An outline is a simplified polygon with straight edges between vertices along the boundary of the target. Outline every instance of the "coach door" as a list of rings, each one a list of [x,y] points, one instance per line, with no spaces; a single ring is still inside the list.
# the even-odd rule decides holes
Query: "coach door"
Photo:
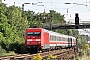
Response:
[[[70,38],[68,36],[68,47],[70,47]]]
[[[68,47],[72,47],[72,38],[69,38],[68,36]]]
[[[72,38],[70,38],[70,43],[72,48]]]

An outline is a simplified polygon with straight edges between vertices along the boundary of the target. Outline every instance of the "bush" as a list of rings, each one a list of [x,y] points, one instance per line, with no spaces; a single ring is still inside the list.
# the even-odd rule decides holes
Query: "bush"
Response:
[[[89,48],[89,44],[83,44],[82,47],[82,49],[88,49]]]
[[[84,49],[83,51],[82,49],[79,53],[79,56],[82,57],[85,53]]]
[[[6,56],[15,55],[14,51],[9,51],[8,53],[4,53],[3,56]]]
[[[35,55],[32,60],[42,60],[42,57],[39,53],[36,57]]]
[[[58,56],[54,56],[50,54],[48,57],[48,60],[56,59],[57,57]]]
[[[6,54],[6,50],[4,49],[2,49],[1,45],[0,48],[0,56],[2,56],[5,52]]]
[[[85,52],[87,56],[90,56],[90,49],[86,49]]]
[[[9,51],[14,51],[15,53],[24,54],[22,53],[27,53],[27,51],[25,49],[25,44],[24,43],[20,43],[16,42],[17,43],[13,43],[9,45],[9,49],[10,47]]]
[[[80,58],[81,57],[85,55],[90,56],[90,49],[89,48],[87,49],[81,49],[79,53]]]

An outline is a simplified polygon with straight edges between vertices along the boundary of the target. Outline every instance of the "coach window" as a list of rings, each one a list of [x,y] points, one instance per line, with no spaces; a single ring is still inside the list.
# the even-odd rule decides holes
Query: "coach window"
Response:
[[[59,38],[58,36],[58,40],[59,42]]]
[[[55,35],[55,40],[53,41],[56,41],[56,37]]]
[[[59,38],[57,35],[57,40],[58,42]]]
[[[60,37],[58,37],[58,41],[60,41]]]
[[[64,36],[63,38],[63,42],[65,40]]]
[[[52,41],[52,35],[50,35],[50,41]]]
[[[62,36],[61,38],[61,42],[63,40]]]
[[[53,42],[55,40],[55,36],[53,36]]]
[[[53,36],[51,35],[50,34],[51,38],[51,42],[53,40]]]
[[[50,40],[51,42],[51,38],[52,38],[50,34]]]
[[[72,38],[73,43],[74,41],[74,39]]]
[[[54,40],[54,36],[52,34],[52,42]]]
[[[42,34],[39,32],[34,32],[34,36],[40,36]]]
[[[67,40],[68,42],[68,38],[67,36]]]
[[[65,36],[64,39],[63,41],[65,41]]]
[[[56,41],[58,41],[58,35],[56,38]]]
[[[59,41],[61,41],[61,38],[59,36]]]
[[[72,40],[75,42],[75,39]]]
[[[52,42],[54,40],[54,36],[52,34]]]
[[[57,35],[57,40],[58,42],[59,38]]]
[[[76,42],[76,39],[73,40]]]
[[[65,41],[65,37],[62,38],[64,38],[63,41]]]
[[[66,40],[67,42],[67,37]]]
[[[53,40],[54,42],[55,40],[55,35]]]
[[[28,36],[33,36],[35,34],[32,32],[28,32]]]
[[[64,42],[66,38],[64,36]]]
[[[53,42],[55,40],[55,36],[53,36]]]
[[[56,39],[57,39],[58,42],[58,35]]]
[[[61,38],[59,35],[59,40],[60,42]]]
[[[66,37],[65,36],[64,41],[66,41]]]
[[[64,37],[62,37],[62,41],[64,41]]]
[[[55,41],[57,41],[57,37],[55,35]]]
[[[64,41],[66,41],[66,37],[65,36]]]
[[[68,38],[65,37],[65,41],[68,41],[66,39]]]
[[[64,39],[63,41],[65,41],[65,36]]]
[[[56,40],[56,35],[55,37],[55,42]]]
[[[63,39],[65,38],[61,37],[62,38],[61,41],[65,40]]]
[[[58,36],[58,40],[59,42],[59,38]]]

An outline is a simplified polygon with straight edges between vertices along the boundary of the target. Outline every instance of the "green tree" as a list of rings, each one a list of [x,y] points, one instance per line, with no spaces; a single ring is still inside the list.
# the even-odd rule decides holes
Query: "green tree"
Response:
[[[20,8],[14,6],[10,6],[8,9],[8,13],[7,14],[9,22],[13,29],[14,31],[15,29],[17,33],[18,32],[17,34],[21,37],[25,37],[22,35],[24,35],[26,27],[27,29],[28,27],[28,22],[26,18],[27,17],[22,17],[22,10],[21,12]],[[15,34],[16,34],[16,33],[15,33]]]
[[[29,27],[42,27],[42,23],[40,14],[38,13],[36,13],[32,11],[29,10],[24,12],[24,16],[26,16],[29,24]]]
[[[8,20],[8,24],[10,24],[10,28],[12,29],[9,29],[10,31],[7,37],[8,42],[9,40],[8,47],[7,45],[8,50],[12,50],[18,52],[20,52],[22,50],[23,52],[24,46],[25,45],[22,45],[24,42],[24,36],[26,28],[28,28],[29,27],[27,17],[26,16],[22,17],[22,12],[20,8],[19,7],[11,6],[9,7],[8,8],[8,9],[6,13],[7,18]],[[21,44],[22,46],[20,46]],[[23,46],[23,48],[21,47]],[[21,48],[22,48],[22,49],[21,50]]]
[[[0,45],[0,56],[1,56],[5,53],[6,53],[5,49],[3,49]]]
[[[2,0],[0,0],[0,3],[2,3]]]
[[[19,44],[23,42],[24,44],[24,37],[25,29],[28,28],[28,22],[26,18],[27,17],[22,17],[22,10],[21,12],[20,8],[14,6],[6,7],[6,5],[4,4],[0,4],[0,38],[1,36],[0,40],[0,44],[2,47],[3,48],[7,50],[7,51],[12,49],[10,49],[11,44],[13,44],[17,42],[19,43]],[[15,49],[14,46],[13,49]]]
[[[52,19],[53,24],[54,23],[58,23],[65,22],[64,17],[64,15],[62,15],[59,13],[53,10],[50,10],[50,12]]]
[[[0,3],[0,32],[3,38],[3,40],[1,37],[0,41],[1,39],[1,46],[3,46],[3,48],[7,49],[6,46],[8,46],[8,42],[10,42],[6,39],[9,32],[10,25],[8,24],[8,20],[6,15],[5,15],[7,11],[7,9],[6,5],[2,3],[1,5]]]

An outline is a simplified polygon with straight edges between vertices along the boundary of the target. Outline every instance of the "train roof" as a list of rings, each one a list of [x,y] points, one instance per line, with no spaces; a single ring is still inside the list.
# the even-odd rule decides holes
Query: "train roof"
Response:
[[[68,37],[75,38],[75,37],[63,34],[55,32],[42,28],[27,28],[30,29],[41,29],[46,32],[47,32],[52,35],[55,35],[64,37]]]
[[[55,35],[65,37],[69,37],[75,39],[75,37],[63,34],[51,31],[46,29],[42,29],[42,30],[47,32],[52,35]]]
[[[29,29],[44,29],[42,28],[26,28]]]
[[[68,35],[63,34],[51,31],[47,30],[48,29],[43,29],[43,31],[47,32],[52,35],[55,35],[64,37],[68,37]]]

